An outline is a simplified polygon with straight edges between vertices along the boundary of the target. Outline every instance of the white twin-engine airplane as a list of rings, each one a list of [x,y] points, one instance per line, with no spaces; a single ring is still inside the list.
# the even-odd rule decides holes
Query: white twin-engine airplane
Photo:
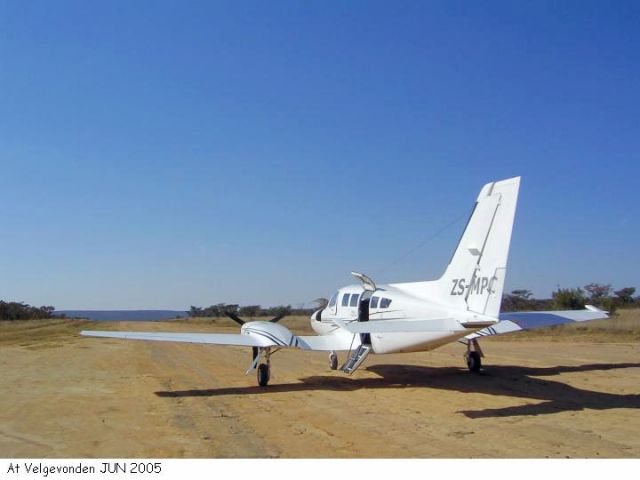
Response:
[[[377,285],[364,274],[351,272],[361,283],[340,288],[331,298],[326,307],[313,313],[310,323],[317,336],[298,336],[282,325],[276,324],[277,320],[244,322],[235,315],[229,315],[242,325],[239,334],[82,331],[81,335],[130,339],[245,346],[253,348],[253,358],[247,373],[257,369],[258,385],[266,386],[270,377],[270,356],[281,348],[295,348],[303,350],[329,352],[330,369],[338,368],[337,351],[349,352],[341,369],[348,374],[354,372],[371,352],[378,354],[427,351],[457,340],[466,345],[465,359],[470,372],[480,371],[483,354],[478,342],[479,337],[568,322],[607,318],[606,312],[590,306],[580,311],[518,312],[499,314],[506,272],[507,260],[520,182],[520,176],[486,184],[481,190],[473,211],[448,267],[438,280]]]

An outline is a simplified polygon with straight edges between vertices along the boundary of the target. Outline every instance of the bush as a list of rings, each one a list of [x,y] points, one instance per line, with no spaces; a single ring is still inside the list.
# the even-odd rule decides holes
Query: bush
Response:
[[[581,288],[571,289],[563,289],[559,288],[557,291],[553,292],[552,296],[555,308],[561,310],[579,310],[584,308],[585,304],[584,292]]]
[[[615,312],[617,308],[617,304],[616,299],[615,299],[611,297],[607,297],[601,301],[599,307],[606,311],[612,316]]]

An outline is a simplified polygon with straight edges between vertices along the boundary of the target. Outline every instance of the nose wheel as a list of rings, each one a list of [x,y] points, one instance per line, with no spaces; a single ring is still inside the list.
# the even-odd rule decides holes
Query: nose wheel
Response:
[[[329,365],[331,370],[337,370],[338,366],[338,357],[335,351],[332,351],[329,356]]]

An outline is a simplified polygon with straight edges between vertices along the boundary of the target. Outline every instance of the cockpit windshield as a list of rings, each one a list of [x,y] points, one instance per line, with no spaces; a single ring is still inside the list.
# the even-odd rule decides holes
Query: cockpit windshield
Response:
[[[335,306],[338,294],[339,293],[335,293],[331,298],[328,305],[329,307],[333,307]]]

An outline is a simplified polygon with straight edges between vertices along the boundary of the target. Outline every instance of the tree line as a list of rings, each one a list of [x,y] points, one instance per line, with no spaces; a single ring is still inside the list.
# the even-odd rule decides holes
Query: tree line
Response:
[[[559,288],[553,292],[550,299],[534,299],[531,290],[525,289],[514,290],[507,294],[503,295],[501,310],[505,312],[522,311],[530,311],[583,309],[587,303],[612,313],[619,308],[627,308],[640,307],[640,296],[634,296],[636,292],[636,287],[625,287],[615,291],[610,284],[591,283],[581,288]],[[246,305],[220,303],[207,307],[191,306],[188,312],[189,317],[222,317],[228,312],[244,317],[275,317],[283,314],[288,315],[311,315],[316,308],[294,308],[290,305],[285,306],[263,307],[259,305]],[[55,308],[51,306],[36,307],[22,302],[7,302],[0,299],[0,320],[24,320],[47,319],[55,317],[59,318],[65,315],[55,314]],[[320,298],[315,300],[320,308],[326,307],[327,299]]]
[[[591,283],[581,288],[559,288],[552,293],[552,297],[547,299],[535,299],[530,289],[518,289],[503,295],[501,311],[507,312],[520,311],[572,310],[579,310],[584,308],[587,303],[612,313],[618,308],[640,307],[640,297],[634,297],[636,287],[625,287],[615,291],[610,284]],[[319,305],[315,308],[292,308],[291,305],[265,308],[258,305],[241,306],[237,304],[229,304],[221,303],[204,308],[191,306],[189,312],[189,317],[223,317],[227,311],[245,317],[274,317],[281,314],[292,315],[310,315],[318,308],[325,308],[329,300],[323,298],[319,298],[313,301]]]
[[[506,312],[510,311],[545,310],[576,310],[583,309],[587,303],[612,313],[619,308],[640,307],[640,297],[634,297],[636,287],[625,287],[614,291],[611,284],[590,283],[582,288],[559,288],[552,293],[552,299],[538,299],[532,298],[532,291],[525,289],[514,290],[510,293],[503,295],[502,306],[501,310]]]
[[[237,304],[230,304],[221,303],[207,307],[190,306],[188,313],[189,317],[223,317],[227,312],[238,315],[242,317],[275,317],[281,315],[311,315],[315,309],[294,308],[290,305],[285,306],[263,307],[259,305],[253,305],[241,306]]]
[[[23,320],[46,319],[52,318],[55,310],[54,306],[44,306],[38,307],[32,306],[23,302],[7,302],[0,300],[0,320]]]

